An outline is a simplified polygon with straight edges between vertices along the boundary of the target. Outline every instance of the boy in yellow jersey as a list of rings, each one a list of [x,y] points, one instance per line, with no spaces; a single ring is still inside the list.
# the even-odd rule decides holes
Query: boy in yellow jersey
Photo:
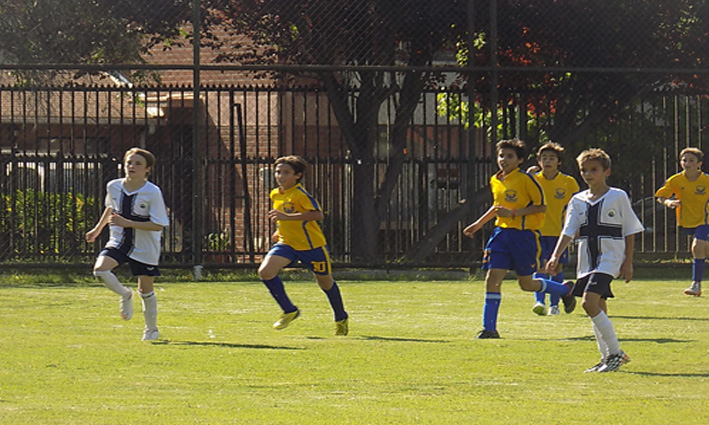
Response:
[[[483,258],[483,269],[487,271],[485,301],[483,311],[483,329],[476,337],[480,339],[501,338],[497,329],[497,320],[501,298],[501,284],[508,270],[515,270],[519,285],[523,290],[555,294],[563,297],[566,312],[571,313],[575,307],[576,300],[571,293],[572,284],[562,284],[545,279],[534,279],[533,274],[538,270],[540,257],[539,232],[543,224],[546,207],[542,189],[536,180],[530,174],[520,171],[519,166],[524,162],[526,147],[524,142],[518,139],[500,141],[496,146],[498,167],[500,171],[489,179],[493,198],[493,206],[477,220],[463,230],[464,235],[471,237],[486,223],[494,218],[496,226],[486,245]]]
[[[709,252],[709,244],[707,240],[709,233],[709,175],[701,171],[703,160],[703,152],[699,149],[689,147],[680,152],[680,162],[683,172],[671,176],[655,194],[658,202],[672,209],[676,209],[677,224],[693,237],[693,241],[691,249],[694,261],[692,283],[684,292],[687,296],[701,296],[701,284],[705,267],[705,260]]]
[[[553,142],[548,142],[539,148],[537,153],[538,167],[530,167],[529,172],[534,168],[540,171],[533,174],[543,190],[547,206],[544,223],[541,229],[541,262],[545,264],[554,249],[561,231],[568,203],[573,195],[579,191],[579,186],[575,178],[559,171],[564,151],[562,146]],[[535,293],[536,301],[531,311],[539,315],[560,315],[559,302],[559,295],[550,295],[550,304],[548,312],[545,301],[546,295],[542,293]],[[548,276],[552,280],[561,284],[564,280],[563,265],[568,263],[568,250],[565,250],[560,259],[559,266]],[[542,273],[535,273],[534,278],[543,278],[548,275]]]
[[[286,294],[283,283],[278,274],[285,267],[297,262],[301,263],[313,272],[320,287],[326,294],[334,312],[335,335],[348,335],[348,315],[344,308],[339,287],[332,277],[330,258],[326,240],[324,235],[316,221],[324,219],[324,215],[318,203],[304,188],[300,182],[307,166],[305,160],[297,156],[286,156],[277,159],[275,163],[275,178],[279,186],[271,191],[270,196],[273,206],[268,216],[278,225],[272,238],[277,242],[264,259],[258,271],[259,276],[283,311],[282,315],[273,325],[274,329],[280,330],[285,328],[300,315],[300,311],[290,300]]]

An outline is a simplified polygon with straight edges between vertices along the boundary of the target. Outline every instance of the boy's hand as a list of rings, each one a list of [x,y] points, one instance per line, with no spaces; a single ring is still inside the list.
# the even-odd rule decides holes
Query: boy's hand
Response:
[[[474,223],[468,226],[463,230],[463,234],[468,237],[472,237],[474,233],[478,231],[481,227],[477,222]]]
[[[634,270],[632,262],[624,261],[620,269],[620,276],[625,278],[625,282],[627,283],[631,281],[633,277]]]
[[[534,174],[540,171],[541,170],[540,166],[536,165],[533,165],[529,167],[526,172],[530,174]]]
[[[123,227],[130,227],[130,221],[118,214],[114,212],[113,212],[109,218],[108,223],[110,224],[117,225]]]
[[[273,209],[268,212],[268,214],[269,218],[273,221],[284,220],[288,218],[288,216],[285,212]]]
[[[674,209],[680,206],[681,205],[681,201],[678,199],[668,199],[664,201],[664,205],[669,208],[672,209]]]
[[[495,206],[495,212],[497,216],[504,217],[513,217],[514,215],[513,210],[510,209],[500,205],[496,205],[498,206]]]
[[[556,274],[555,271],[558,266],[559,262],[559,257],[554,255],[552,255],[547,262],[545,266],[545,270],[547,274],[553,275]]]

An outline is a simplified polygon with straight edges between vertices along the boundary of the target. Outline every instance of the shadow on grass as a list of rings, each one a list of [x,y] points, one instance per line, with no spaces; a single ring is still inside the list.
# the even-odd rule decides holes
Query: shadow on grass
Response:
[[[629,319],[634,320],[632,319],[645,320],[666,320],[689,321],[709,321],[709,318],[687,317],[668,317],[646,316],[632,316],[612,315],[611,319],[619,318],[617,319]]]
[[[361,338],[359,339],[378,341],[404,342],[415,342],[436,343],[446,343],[450,342],[445,340],[429,339],[403,338],[391,337],[371,336],[364,335],[359,337]]]
[[[624,373],[642,376],[663,377],[670,377],[691,378],[705,378],[709,377],[709,373],[670,373],[648,372],[623,371]]]
[[[303,350],[303,348],[258,344],[247,344],[227,343],[203,341],[186,341],[164,340],[159,340],[151,343],[155,345],[174,345],[197,346],[210,346],[228,348],[264,349],[271,350]]]
[[[688,343],[695,342],[692,340],[681,340],[669,338],[619,338],[619,342],[653,342],[658,344],[675,343]],[[595,336],[589,335],[590,336],[574,337],[561,338],[558,340],[567,341],[595,341]]]

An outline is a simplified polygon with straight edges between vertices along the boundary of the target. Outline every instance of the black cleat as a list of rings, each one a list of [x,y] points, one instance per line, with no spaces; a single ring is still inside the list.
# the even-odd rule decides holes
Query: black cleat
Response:
[[[493,331],[485,330],[484,329],[474,338],[477,339],[500,339],[500,335],[497,331]]]
[[[574,282],[568,281],[563,284],[568,287],[569,291],[567,295],[562,297],[562,301],[564,305],[564,309],[565,313],[570,314],[574,311],[577,303],[576,299],[573,293]]]

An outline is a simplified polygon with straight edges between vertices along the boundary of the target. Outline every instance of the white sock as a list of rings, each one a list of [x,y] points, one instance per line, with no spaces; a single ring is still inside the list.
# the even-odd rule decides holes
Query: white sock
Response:
[[[120,283],[119,279],[117,277],[112,271],[108,270],[102,271],[98,271],[94,270],[93,273],[95,276],[101,279],[106,287],[114,292],[119,295],[126,297],[131,294],[131,290]]]
[[[592,321],[593,326],[593,330],[595,335],[598,347],[601,354],[601,357],[604,359],[609,356],[608,347],[604,340],[603,339],[601,334],[594,322]]]
[[[149,293],[145,294],[141,294],[145,324],[147,330],[157,330],[157,324],[156,326],[157,316],[157,299],[153,290]]]
[[[619,342],[612,323],[605,312],[601,311],[599,314],[591,318],[595,327],[597,328],[600,335],[607,348],[608,354],[611,355],[620,354]]]

